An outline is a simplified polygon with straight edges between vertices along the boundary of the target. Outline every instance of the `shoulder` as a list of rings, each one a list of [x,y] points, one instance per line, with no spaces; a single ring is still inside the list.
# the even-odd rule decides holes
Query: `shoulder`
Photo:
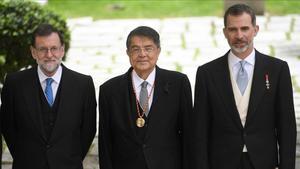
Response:
[[[128,81],[128,74],[126,73],[121,75],[120,75],[112,78],[104,82],[100,87],[100,88],[111,89],[115,87],[116,86],[121,85],[121,83],[123,83],[127,81]]]
[[[66,75],[66,76],[70,78],[71,77],[73,79],[79,80],[86,79],[84,80],[91,79],[91,76],[90,75],[86,75],[70,69],[66,67],[63,67],[63,71],[62,76]]]
[[[75,71],[67,68],[65,67],[63,67],[62,78],[62,80],[67,81],[68,81],[68,84],[79,86],[87,86],[95,88],[94,87],[94,83],[92,77],[90,75],[86,75]]]
[[[18,83],[21,81],[21,82],[28,78],[28,77],[35,76],[36,74],[36,69],[34,68],[31,68],[23,70],[16,72],[8,73],[6,76],[6,81],[10,81]]]
[[[285,63],[285,61],[281,59],[267,55],[256,50],[256,51],[255,55],[257,60],[258,58],[260,62],[261,61],[274,64],[281,64]]]
[[[287,65],[287,62],[281,59],[274,57],[261,53],[257,51],[256,52],[256,59],[261,62],[262,62],[267,65],[276,67],[279,66],[279,67],[283,65]]]
[[[169,80],[174,80],[187,79],[187,75],[183,73],[175,71],[165,69],[159,68],[157,70],[157,75]]]
[[[210,72],[213,73],[211,72],[226,71],[224,70],[228,69],[228,61],[227,57],[228,55],[226,54],[222,56],[211,61],[199,66],[197,70],[197,74],[201,74],[205,73],[205,74]]]

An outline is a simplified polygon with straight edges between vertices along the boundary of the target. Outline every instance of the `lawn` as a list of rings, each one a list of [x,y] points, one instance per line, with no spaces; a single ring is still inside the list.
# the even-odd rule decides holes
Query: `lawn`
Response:
[[[155,18],[178,17],[205,16],[223,16],[223,0],[125,0],[121,1],[113,0],[50,0],[46,6],[46,8],[53,10],[67,18],[73,18],[77,17],[90,16],[96,19],[103,19],[126,18]],[[300,0],[265,0],[265,8],[268,13],[272,15],[283,15],[295,13],[300,13]]]

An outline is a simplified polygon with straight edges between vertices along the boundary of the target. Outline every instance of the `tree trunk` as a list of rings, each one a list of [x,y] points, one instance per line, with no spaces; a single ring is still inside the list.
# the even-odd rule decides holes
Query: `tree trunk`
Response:
[[[256,15],[264,15],[264,5],[265,7],[264,2],[266,0],[224,0],[224,11],[225,11],[231,6],[235,4],[240,3],[246,4],[248,5],[255,11]]]

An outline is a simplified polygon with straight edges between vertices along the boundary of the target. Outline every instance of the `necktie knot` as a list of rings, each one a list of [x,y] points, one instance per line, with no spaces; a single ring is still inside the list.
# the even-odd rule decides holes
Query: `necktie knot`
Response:
[[[53,81],[55,81],[51,78],[47,78],[46,80],[46,84],[47,86],[52,84]]]
[[[241,60],[240,62],[239,60],[240,66],[237,76],[237,84],[239,88],[242,95],[243,95],[247,86],[248,80],[248,75],[246,69],[245,71],[245,67],[246,61],[245,60]]]
[[[47,78],[46,81],[45,95],[50,106],[54,105],[53,104],[53,94],[52,87],[51,85],[54,80],[51,78]]]
[[[148,83],[149,82],[145,81],[141,84],[142,88],[146,88],[148,84]]]
[[[239,61],[240,63],[240,67],[241,71],[245,71],[245,67],[246,61],[244,60]]]

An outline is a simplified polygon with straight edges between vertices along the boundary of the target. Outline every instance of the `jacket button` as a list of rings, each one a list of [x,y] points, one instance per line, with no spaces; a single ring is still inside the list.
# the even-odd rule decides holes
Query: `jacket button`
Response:
[[[46,146],[47,150],[48,149],[52,146],[48,144]]]
[[[145,144],[143,144],[143,148],[146,148],[148,146]]]

